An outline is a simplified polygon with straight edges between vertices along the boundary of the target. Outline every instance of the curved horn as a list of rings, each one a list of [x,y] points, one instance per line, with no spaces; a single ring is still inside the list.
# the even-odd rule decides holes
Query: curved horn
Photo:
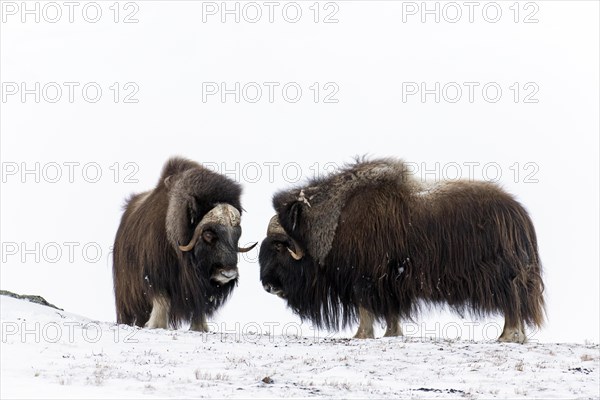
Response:
[[[192,238],[188,244],[184,246],[180,245],[179,248],[182,251],[188,251],[192,250],[200,237],[206,224],[211,223],[235,227],[240,225],[240,220],[241,220],[239,211],[234,207],[229,204],[221,203],[223,204],[218,204],[205,215],[195,228]]]
[[[279,222],[277,214],[271,218],[268,227],[267,232],[267,236],[278,234],[286,235],[292,242],[296,251],[291,250],[289,247],[287,249],[290,254],[295,260],[299,260],[303,258],[304,254],[303,250],[301,248],[295,240],[289,237]]]
[[[198,239],[202,233],[202,228],[200,224],[199,223],[196,227],[193,235],[192,238],[188,244],[184,246],[183,245],[179,245],[179,249],[186,252],[192,250],[194,247]]]
[[[255,242],[255,243],[248,247],[238,247],[238,252],[243,253],[249,252],[251,250],[259,243],[257,242]]]
[[[296,249],[296,252],[292,251],[289,247],[287,249],[291,256],[296,260],[300,260],[303,258],[304,254],[303,250],[301,248],[297,243],[295,240],[290,238],[293,244],[294,244],[294,248]]]

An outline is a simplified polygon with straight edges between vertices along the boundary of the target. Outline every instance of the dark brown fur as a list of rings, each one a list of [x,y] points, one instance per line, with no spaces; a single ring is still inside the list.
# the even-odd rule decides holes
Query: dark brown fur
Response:
[[[238,184],[227,178],[204,168],[195,162],[179,158],[172,158],[165,164],[157,186],[151,191],[131,196],[127,202],[115,240],[113,255],[113,273],[118,323],[131,324],[142,326],[148,321],[152,307],[152,299],[158,295],[170,299],[169,319],[172,326],[178,326],[182,321],[203,318],[212,314],[227,298],[237,281],[231,281],[224,285],[217,285],[209,280],[216,264],[228,263],[234,266],[237,262],[237,249],[233,248],[231,254],[217,254],[201,257],[196,251],[182,252],[177,245],[187,243],[192,235],[196,223],[218,203],[228,203],[241,211],[240,197],[241,189]]]
[[[317,324],[333,328],[336,323],[355,320],[358,307],[365,308],[381,319],[397,317],[412,318],[421,306],[447,304],[461,314],[466,311],[478,315],[503,314],[509,326],[522,322],[540,327],[544,319],[544,307],[542,273],[534,227],[525,209],[510,195],[494,184],[485,182],[447,182],[427,187],[411,175],[400,161],[387,159],[352,164],[339,173],[275,195],[273,202],[283,229],[308,253],[302,261],[284,258],[268,251],[274,238],[267,238],[261,249],[261,277],[265,286],[271,272],[280,269],[279,273],[297,276],[283,290],[292,308]],[[325,310],[342,316],[319,315]],[[294,268],[302,268],[302,273],[290,270]],[[306,201],[299,197],[302,189]],[[302,290],[301,296],[292,292]]]

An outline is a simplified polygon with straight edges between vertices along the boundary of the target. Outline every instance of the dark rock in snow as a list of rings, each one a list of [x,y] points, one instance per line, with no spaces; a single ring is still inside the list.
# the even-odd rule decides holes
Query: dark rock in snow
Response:
[[[53,308],[61,311],[65,311],[63,309],[59,308],[52,304],[46,301],[43,297],[36,295],[21,295],[8,291],[4,290],[0,290],[0,295],[12,297],[18,299],[26,300],[30,302]]]

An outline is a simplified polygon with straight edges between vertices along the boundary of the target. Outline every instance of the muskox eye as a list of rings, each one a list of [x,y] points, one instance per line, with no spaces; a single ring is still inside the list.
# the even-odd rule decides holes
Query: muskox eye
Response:
[[[205,231],[202,233],[202,237],[205,242],[210,243],[214,242],[216,240],[216,236],[213,232],[209,231]]]
[[[282,252],[284,250],[284,246],[283,243],[279,242],[275,242],[275,248],[277,252]]]

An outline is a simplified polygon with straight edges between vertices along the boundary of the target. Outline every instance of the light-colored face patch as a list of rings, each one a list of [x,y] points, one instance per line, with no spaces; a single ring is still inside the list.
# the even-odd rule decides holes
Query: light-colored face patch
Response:
[[[194,231],[192,238],[186,246],[178,245],[179,249],[183,251],[189,251],[193,249],[196,243],[202,234],[206,225],[213,224],[235,227],[240,226],[241,218],[239,211],[230,204],[220,203],[208,212],[197,225]]]
[[[283,228],[281,225],[280,225],[277,214],[270,219],[267,231],[267,236],[278,234],[286,235],[286,234]]]
[[[224,203],[220,203],[207,213],[202,219],[198,225],[204,225],[208,223],[214,223],[223,225],[236,227],[240,225],[241,219],[240,213],[236,208],[229,204]]]

